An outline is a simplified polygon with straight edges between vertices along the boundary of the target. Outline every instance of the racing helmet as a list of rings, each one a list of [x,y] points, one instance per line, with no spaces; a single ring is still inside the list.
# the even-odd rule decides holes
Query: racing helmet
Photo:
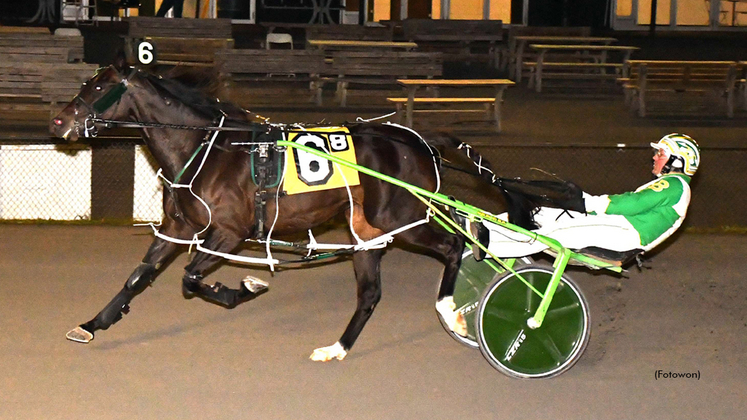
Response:
[[[693,176],[697,170],[700,162],[700,148],[694,139],[684,134],[674,133],[665,136],[655,143],[651,143],[652,147],[658,150],[662,150],[670,157],[662,170],[662,174],[668,173],[674,170],[690,176]]]

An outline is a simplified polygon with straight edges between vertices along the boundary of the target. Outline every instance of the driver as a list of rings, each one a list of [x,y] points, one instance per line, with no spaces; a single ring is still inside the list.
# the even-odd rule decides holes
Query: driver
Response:
[[[620,194],[595,196],[584,193],[585,213],[541,206],[534,219],[540,227],[534,231],[559,241],[564,247],[600,256],[598,248],[614,251],[620,255],[635,254],[651,250],[675,232],[684,220],[691,197],[690,180],[697,170],[700,160],[700,150],[695,140],[686,135],[674,133],[665,136],[655,143],[650,143],[654,150],[652,173],[656,176],[654,180],[641,186],[634,191]],[[540,252],[549,248],[540,242],[490,222],[484,221],[470,225],[472,234],[496,256],[506,258],[526,256]],[[484,252],[476,246],[472,250],[478,261],[484,257]],[[507,220],[506,214],[501,214],[499,218]]]

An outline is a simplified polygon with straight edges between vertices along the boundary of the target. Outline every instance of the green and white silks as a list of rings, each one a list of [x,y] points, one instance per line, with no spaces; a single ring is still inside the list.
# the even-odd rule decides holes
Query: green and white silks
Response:
[[[679,228],[685,218],[691,195],[688,176],[680,174],[668,174],[641,186],[633,192],[627,192],[622,194],[594,196],[585,194],[585,201],[588,214],[546,207],[542,207],[535,217],[535,221],[541,226],[534,232],[556,239],[565,247],[575,249],[594,246],[620,252],[636,249],[650,250],[662,242]],[[497,256],[506,258],[527,256],[544,251],[547,246],[527,236],[518,234],[489,222],[483,222],[490,231],[490,241],[489,250]],[[497,217],[507,220],[505,212]]]
[[[689,185],[690,177],[684,174],[674,173],[665,175],[640,187],[636,191],[615,195],[591,196],[591,199],[586,199],[587,212],[595,214],[622,215],[630,223],[640,236],[640,244],[644,250],[649,250],[658,245],[680,227],[686,215],[691,196],[691,191]]]

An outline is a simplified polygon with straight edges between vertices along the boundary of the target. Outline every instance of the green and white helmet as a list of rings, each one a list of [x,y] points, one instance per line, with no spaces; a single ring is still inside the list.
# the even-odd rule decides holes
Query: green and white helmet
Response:
[[[697,170],[700,162],[700,149],[696,141],[687,135],[677,133],[673,133],[665,136],[656,143],[650,143],[653,148],[665,151],[669,157],[669,160],[661,173],[668,173],[673,170],[683,173],[692,177]]]

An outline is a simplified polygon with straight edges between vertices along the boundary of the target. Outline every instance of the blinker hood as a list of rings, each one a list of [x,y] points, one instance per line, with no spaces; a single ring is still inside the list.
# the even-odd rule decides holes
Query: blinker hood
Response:
[[[93,110],[98,114],[102,113],[112,106],[115,103],[121,99],[122,95],[126,92],[127,88],[126,84],[123,81],[112,88],[92,105]]]

